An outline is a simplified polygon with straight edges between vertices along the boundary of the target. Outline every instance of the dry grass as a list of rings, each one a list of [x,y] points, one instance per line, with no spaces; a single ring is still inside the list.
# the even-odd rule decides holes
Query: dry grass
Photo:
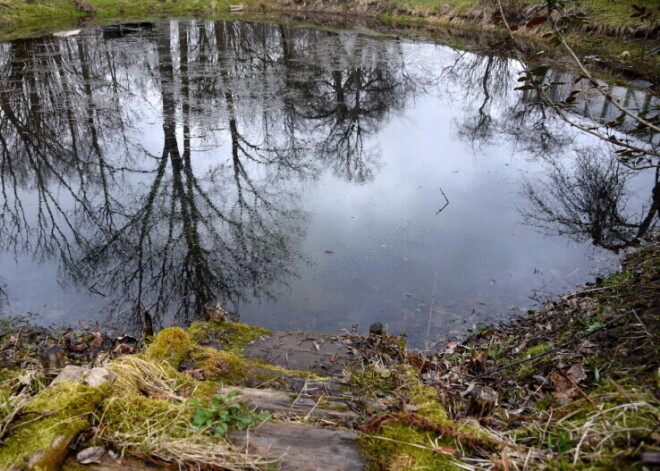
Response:
[[[165,362],[158,362],[142,358],[137,356],[126,356],[104,365],[109,371],[117,375],[113,388],[120,396],[140,394],[179,402],[184,401],[190,396],[190,392],[193,388],[193,382],[190,377],[176,371]]]
[[[118,375],[112,390],[116,393],[108,398],[96,417],[97,433],[95,439],[121,451],[122,455],[131,454],[136,457],[175,463],[182,469],[225,470],[260,469],[273,463],[273,460],[248,454],[242,449],[238,449],[225,439],[209,435],[191,425],[193,407],[187,400],[194,388],[194,381],[160,362],[150,361],[138,356],[131,356],[106,364],[107,369]]]

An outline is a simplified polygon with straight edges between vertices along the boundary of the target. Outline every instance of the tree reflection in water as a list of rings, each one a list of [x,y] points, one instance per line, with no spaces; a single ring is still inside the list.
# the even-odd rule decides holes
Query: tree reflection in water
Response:
[[[512,84],[516,83],[521,68],[519,63],[512,58],[496,55],[492,53],[483,55],[465,52],[460,54],[452,65],[445,68],[442,74],[450,79],[451,89],[448,93],[459,94],[465,111],[460,121],[456,125],[459,138],[472,143],[473,148],[479,148],[494,143],[496,139],[507,136],[515,142],[519,150],[537,156],[549,155],[558,152],[572,141],[573,137],[564,126],[559,126],[556,120],[549,119],[547,111],[543,106],[532,106],[536,101],[529,91],[518,92],[512,90]]]
[[[651,193],[650,202],[646,211],[636,212],[630,210],[628,205],[630,198],[627,183],[634,173],[620,164],[615,160],[602,155],[599,148],[581,148],[576,150],[576,156],[569,169],[565,164],[547,158],[550,171],[547,180],[542,183],[526,181],[523,187],[523,192],[530,205],[521,210],[525,223],[538,227],[553,235],[567,236],[579,242],[590,240],[594,245],[617,252],[622,249],[639,244],[641,238],[655,226],[656,218],[660,216],[660,185],[659,174],[656,169],[654,187]]]
[[[538,181],[525,180],[522,192],[529,204],[520,210],[524,223],[541,229],[550,235],[567,236],[578,242],[590,241],[595,245],[615,252],[639,243],[641,238],[653,228],[660,213],[660,189],[657,169],[648,209],[630,210],[628,181],[635,172],[620,164],[605,146],[574,148],[575,136],[568,134],[566,127],[559,127],[548,115],[547,111],[535,98],[533,89],[514,93],[510,84],[515,83],[521,68],[515,60],[490,54],[486,55],[463,53],[444,71],[462,91],[466,111],[461,122],[457,123],[458,135],[476,147],[488,145],[505,134],[512,137],[516,147],[546,163],[550,169],[546,179]],[[595,115],[604,121],[615,119],[616,113],[606,101],[597,96],[593,102],[582,99],[574,111],[588,116]],[[612,93],[631,109],[641,111],[652,108],[651,95],[633,91],[622,87],[614,87]],[[565,87],[557,86],[552,89],[553,93],[567,95],[566,88],[575,81],[571,74],[549,70],[547,80],[557,83],[568,83]],[[562,163],[562,155],[572,155],[570,164]]]
[[[217,298],[237,309],[246,297],[274,297],[296,274],[299,242],[305,231],[306,214],[297,192],[301,181],[315,178],[326,166],[348,181],[364,182],[375,174],[379,151],[369,139],[384,123],[390,110],[400,108],[415,89],[416,80],[406,74],[396,44],[284,26],[230,22],[171,22],[155,26],[138,24],[133,30],[141,39],[104,40],[93,28],[80,36],[64,39],[47,38],[0,45],[0,183],[2,190],[1,249],[59,262],[61,285],[81,286],[108,299],[107,310],[148,329],[170,322],[188,323],[200,317],[204,303]]]

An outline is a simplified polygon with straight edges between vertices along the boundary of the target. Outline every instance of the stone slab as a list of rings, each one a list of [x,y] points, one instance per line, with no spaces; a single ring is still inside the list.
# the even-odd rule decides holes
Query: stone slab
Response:
[[[266,422],[257,428],[242,432],[235,432],[230,435],[230,439],[237,445],[246,448],[248,452],[268,457],[279,458],[281,471],[357,471],[365,469],[365,464],[356,448],[357,433],[351,431],[303,424],[283,422]]]
[[[263,336],[244,348],[244,353],[247,358],[263,360],[267,363],[289,369],[310,371],[322,376],[341,377],[344,365],[352,360],[354,355],[354,350],[349,340],[339,336],[334,336],[293,332],[285,332],[277,331],[268,336]]]
[[[224,387],[218,392],[223,395],[233,391],[238,392],[238,398],[259,411],[265,411],[275,414],[285,415],[291,417],[305,417],[312,414],[331,420],[348,421],[357,419],[358,415],[351,410],[347,402],[342,398],[296,394],[270,389],[260,389],[233,387]]]

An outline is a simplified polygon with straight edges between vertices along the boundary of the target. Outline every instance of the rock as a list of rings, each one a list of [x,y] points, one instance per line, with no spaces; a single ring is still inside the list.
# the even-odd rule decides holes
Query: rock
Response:
[[[298,393],[303,392],[307,394],[314,395],[337,396],[346,390],[345,383],[350,383],[343,379],[336,378],[320,379],[314,379],[292,372],[280,371],[273,369],[253,367],[248,375],[245,379],[245,386],[252,388],[261,388],[266,385],[273,389],[288,391]]]
[[[280,460],[280,469],[284,471],[354,471],[363,470],[365,465],[356,449],[356,434],[351,431],[303,424],[283,422],[278,423],[266,422],[260,426],[245,432],[235,432],[230,434],[230,438],[234,443],[247,449],[248,452],[264,456],[269,456]]]
[[[104,368],[98,367],[89,369],[84,367],[69,365],[65,367],[53,381],[51,386],[54,386],[64,381],[83,383],[93,387],[99,387],[105,384],[111,384],[117,376]]]
[[[112,384],[116,378],[115,374],[102,367],[98,367],[88,370],[85,380],[85,383],[91,386],[95,387],[99,387],[106,384]]]
[[[47,374],[55,374],[65,366],[67,360],[64,349],[61,345],[46,345],[41,347],[38,353],[38,356],[42,366]]]
[[[651,82],[644,80],[633,80],[629,82],[629,86],[640,88],[650,88],[653,86],[653,82]],[[601,278],[601,282],[602,284],[602,280]]]
[[[346,360],[352,356],[352,347],[337,337],[327,335],[290,332],[273,332],[271,336],[259,338],[252,343],[244,347],[244,355],[249,359],[258,359],[263,360],[268,364],[301,371],[309,371],[325,377],[341,377]]]
[[[81,31],[80,29],[75,29],[77,30],[73,30],[61,31],[53,33],[53,37],[64,38],[78,35]]]
[[[342,398],[335,398],[322,396],[318,397],[300,394],[295,394],[269,389],[261,389],[230,387],[224,387],[218,393],[225,394],[233,391],[237,392],[239,400],[247,402],[251,408],[276,414],[281,414],[290,417],[305,417],[312,414],[328,419],[347,421],[357,419],[357,415]]]
[[[379,322],[375,322],[370,325],[369,330],[369,334],[372,335],[383,335],[384,333],[384,328],[383,324]]]
[[[79,452],[76,456],[77,461],[81,464],[85,464],[100,463],[105,452],[104,448],[100,446],[92,446],[85,449]]]

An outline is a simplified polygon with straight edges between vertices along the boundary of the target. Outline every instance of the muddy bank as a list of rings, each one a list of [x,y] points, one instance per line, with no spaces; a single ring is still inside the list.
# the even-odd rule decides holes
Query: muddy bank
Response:
[[[578,292],[563,296],[511,324],[483,329],[461,343],[449,342],[428,353],[407,349],[403,338],[375,333],[367,336],[275,332],[228,322],[197,322],[185,330],[172,327],[145,341],[93,330],[56,333],[5,320],[1,331],[0,438],[0,466],[5,469],[83,469],[129,469],[182,467],[200,469],[269,469],[277,464],[283,469],[437,469],[541,469],[549,466],[564,469],[643,469],[658,463],[660,452],[657,382],[660,282],[660,241],[656,240],[628,256],[621,270]]]
[[[263,15],[276,15],[296,21],[310,21],[315,24],[344,24],[369,23],[379,29],[392,29],[405,32],[411,28],[429,29],[452,28],[466,32],[487,32],[501,37],[502,32],[492,19],[500,15],[497,4],[477,1],[428,1],[414,0],[398,2],[352,0],[347,2],[331,0],[250,0],[234,5],[228,0],[201,0],[197,2],[163,2],[151,0],[101,2],[97,0],[54,0],[36,3],[9,0],[0,7],[0,41],[43,34],[59,30],[69,30],[95,24],[122,21],[191,16],[197,17],[242,19],[261,21]],[[581,20],[569,28],[567,41],[583,55],[598,59],[599,64],[628,71],[638,70],[648,77],[657,77],[657,55],[652,52],[660,39],[660,32],[653,1],[642,0],[638,3],[650,16],[630,18],[639,12],[630,5],[593,2],[589,5],[568,8],[565,15],[586,14],[586,21]],[[553,49],[543,37],[547,31],[544,27],[529,29],[524,24],[530,19],[524,5],[513,2],[503,2],[508,21],[520,28],[516,34],[546,43],[542,47]],[[459,37],[466,34],[458,32]]]

